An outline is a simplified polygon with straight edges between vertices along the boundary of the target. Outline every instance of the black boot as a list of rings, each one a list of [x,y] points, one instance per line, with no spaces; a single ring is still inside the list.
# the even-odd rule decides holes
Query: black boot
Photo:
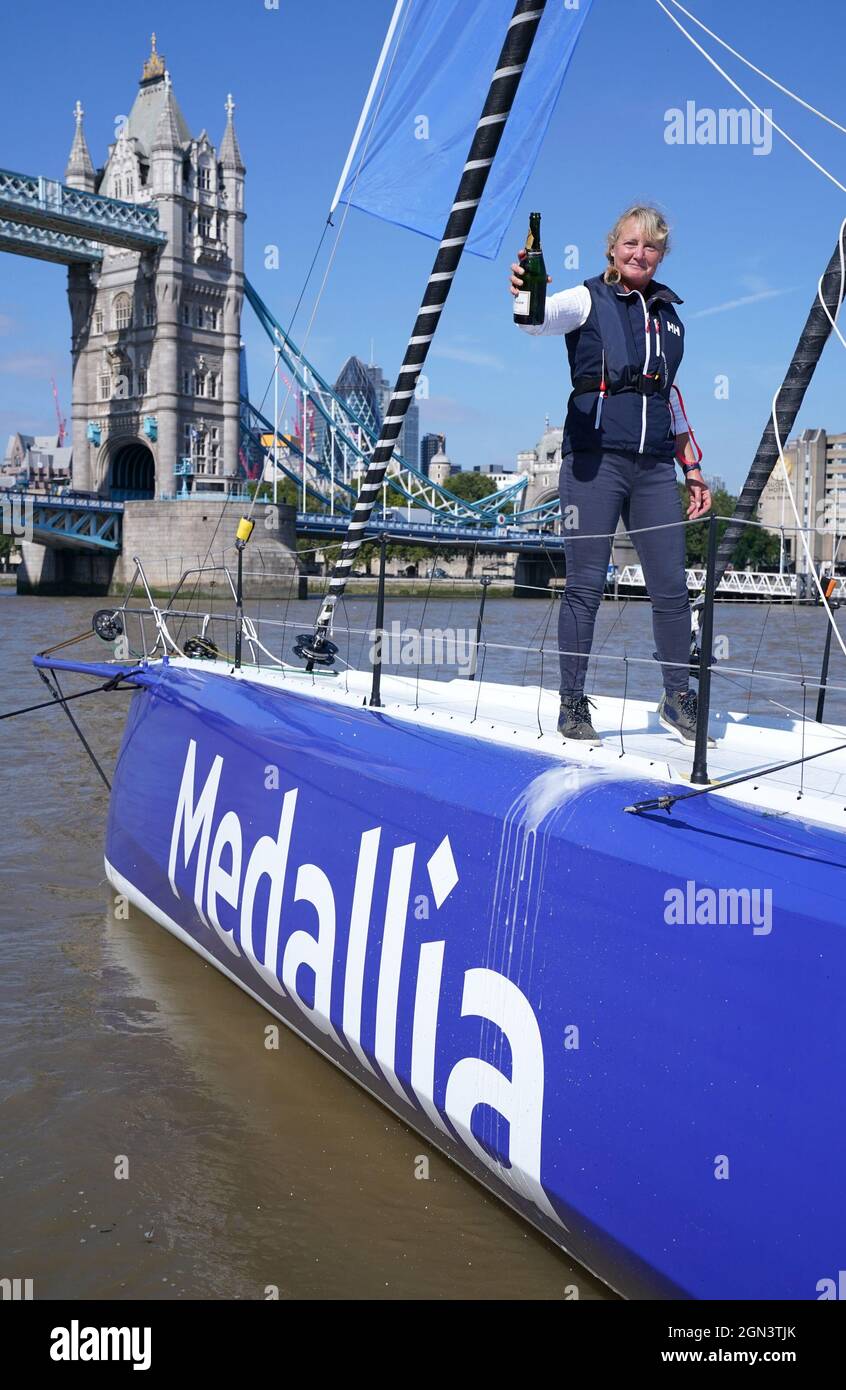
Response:
[[[565,739],[573,739],[598,745],[601,741],[591,722],[589,709],[595,705],[587,697],[583,695],[562,699],[557,729]]]
[[[659,722],[670,731],[675,733],[685,742],[695,744],[698,705],[697,694],[690,690],[683,692],[664,693],[658,707]],[[715,740],[709,738],[706,746],[715,747]]]

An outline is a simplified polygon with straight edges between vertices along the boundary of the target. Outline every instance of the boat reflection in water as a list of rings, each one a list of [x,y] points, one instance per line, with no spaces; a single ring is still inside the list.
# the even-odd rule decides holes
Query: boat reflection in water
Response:
[[[265,1287],[278,1287],[280,1297],[609,1299],[611,1293],[484,1193],[405,1126],[397,1124],[316,1052],[231,987],[221,975],[203,968],[141,912],[120,900],[105,920],[109,958],[129,974],[148,1010],[146,1027],[164,1035],[183,1058],[196,1082],[196,1092],[212,1099],[208,1133],[192,1131],[192,1148],[203,1161],[184,1193],[174,1188],[168,1222],[203,1231],[202,1245],[227,1260],[220,1296],[267,1297]],[[181,1165],[189,1157],[176,1130]],[[137,1006],[130,1027],[138,1032]]]

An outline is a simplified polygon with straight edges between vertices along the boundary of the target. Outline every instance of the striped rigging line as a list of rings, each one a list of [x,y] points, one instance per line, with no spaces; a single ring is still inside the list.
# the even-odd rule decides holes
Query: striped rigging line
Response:
[[[331,272],[352,202],[352,198],[364,163],[381,106],[387,91],[394,64],[411,10],[411,3],[405,11],[399,33],[361,152],[349,198],[345,202],[344,210],[340,221],[321,283],[317,293],[302,343],[299,350],[299,359],[302,363],[316,315]],[[293,387],[293,380],[289,379],[286,393],[274,424],[274,430],[278,433],[279,419],[284,417]],[[257,488],[246,516],[250,519],[255,507],[259,489]],[[331,224],[331,213],[337,203],[335,198],[321,240],[321,244],[327,227]],[[303,477],[308,462],[303,450]],[[392,20],[391,33],[398,15],[398,5]],[[296,313],[296,309],[289,325],[289,333]],[[304,419],[304,444],[307,425]],[[380,65],[384,57],[384,47]],[[274,367],[278,371],[278,361]]]
[[[792,146],[811,164],[845,194],[846,186],[821,164],[776,122],[720,65],[669,10],[662,0],[654,0],[671,21],[697,50],[722,77],[737,92]]]
[[[834,634],[845,657],[846,647],[822,586],[799,515],[784,456],[777,418],[777,402],[785,383],[781,384],[773,397],[771,413],[775,439],[785,485],[805,554],[808,566]],[[846,193],[846,187],[819,163],[768,115],[725,71],[685,28],[661,0],[655,1],[678,29],[727,82],[780,134],[805,158],[842,191]],[[749,62],[700,22],[676,0],[669,1],[730,52],[774,85],[840,130],[845,129],[808,104]],[[843,235],[846,224],[845,219],[840,229],[839,252],[841,278],[837,307],[838,312],[846,291],[846,267],[844,263]],[[818,282],[817,294],[825,314],[842,344],[846,348],[846,340],[836,324],[823,296],[823,274]]]
[[[846,229],[846,218],[840,228],[839,243],[840,275],[840,288],[836,313],[840,311],[846,289],[846,266],[844,262],[844,229]],[[846,341],[826,303],[823,292],[823,283],[826,272],[822,273],[818,282],[817,293],[822,307],[831,325],[832,329],[839,339],[842,345],[846,348]]]
[[[471,229],[547,0],[517,0],[459,183],[456,195],[407,347],[358,498],[318,616],[313,643],[318,650],[331,628],[334,608],[345,587],[372,512],[411,398],[412,398]]]
[[[804,549],[807,563],[834,634],[844,656],[846,658],[846,646],[828,602],[807,541],[806,531],[801,522],[784,455],[777,419],[777,402],[784,385],[778,388],[773,398],[771,413],[779,459],[790,505],[794,515],[798,532]],[[842,303],[846,286],[846,267],[844,263],[844,246],[843,241],[846,230],[846,218],[841,225],[839,242],[841,275],[840,291],[838,297],[838,310]],[[821,278],[818,287],[818,294],[828,317],[835,328],[842,343],[846,348],[846,341],[837,329],[832,316],[823,299]]]
[[[783,93],[812,113],[846,135],[846,128],[813,106],[742,55],[710,29],[677,0],[669,0],[675,7],[709,36],[740,61]]]

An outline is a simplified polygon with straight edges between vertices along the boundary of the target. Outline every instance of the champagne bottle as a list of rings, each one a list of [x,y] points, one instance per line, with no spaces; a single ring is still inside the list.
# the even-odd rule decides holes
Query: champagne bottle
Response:
[[[545,317],[545,306],[547,286],[547,274],[540,242],[540,212],[531,212],[529,220],[529,229],[525,245],[526,254],[522,262],[523,278],[523,289],[514,297],[514,323],[534,326],[543,324]]]

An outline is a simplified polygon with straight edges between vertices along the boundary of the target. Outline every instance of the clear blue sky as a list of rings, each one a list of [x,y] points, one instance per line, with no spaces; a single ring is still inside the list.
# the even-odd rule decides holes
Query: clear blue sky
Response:
[[[513,466],[516,452],[537,442],[546,414],[560,424],[569,387],[562,340],[530,340],[512,327],[506,268],[524,237],[529,208],[542,209],[545,253],[555,290],[601,270],[604,232],[621,208],[636,197],[659,202],[668,212],[676,243],[661,275],[683,297],[688,346],[680,380],[709,468],[740,484],[846,212],[846,197],[776,135],[771,153],[756,156],[749,146],[669,145],[665,139],[665,112],[693,100],[698,109],[743,105],[651,0],[595,0],[544,146],[498,262],[465,256],[428,364],[432,398],[423,406],[421,428],[446,431],[449,454],[458,464]],[[231,89],[247,176],[247,273],[283,322],[287,324],[312,256],[393,6],[393,0],[281,0],[274,11],[261,0],[178,0],[107,12],[92,0],[50,1],[6,13],[4,55],[9,80],[0,165],[61,178],[73,134],[73,102],[81,98],[92,159],[101,165],[118,115],[129,111],[154,27],[192,133],[206,127],[216,143],[223,133],[225,96]],[[352,210],[312,335],[308,356],[332,380],[349,352],[376,359],[393,379],[432,261],[433,242]],[[14,428],[46,433],[55,424],[48,377],[55,373],[66,414],[70,408],[69,318],[63,268],[7,255],[0,257],[0,438]],[[806,0],[799,6],[773,5],[771,0],[687,0],[688,8],[741,52],[846,126],[841,76],[846,20],[842,0]],[[735,78],[845,184],[846,139],[711,45]],[[846,431],[845,349],[832,339],[798,424]],[[245,307],[244,320],[253,399],[260,400],[273,367],[269,346]],[[582,248],[580,271],[565,270],[562,250],[570,243]],[[280,246],[280,269],[265,271],[263,249],[270,242]],[[301,339],[317,277],[292,332]],[[714,379],[728,377],[729,400],[714,399]]]

